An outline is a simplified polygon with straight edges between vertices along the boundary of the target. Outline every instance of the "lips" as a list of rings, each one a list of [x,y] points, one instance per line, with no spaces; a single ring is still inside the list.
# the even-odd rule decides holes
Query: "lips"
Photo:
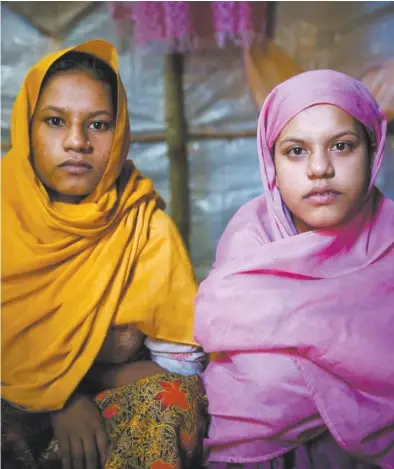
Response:
[[[85,161],[69,159],[62,163],[59,167],[73,174],[82,174],[86,172],[90,171],[93,169],[92,165],[88,163]]]
[[[310,191],[304,198],[313,205],[316,206],[325,205],[329,205],[336,202],[340,198],[341,194],[340,192],[328,186],[324,186],[326,187],[315,188]]]

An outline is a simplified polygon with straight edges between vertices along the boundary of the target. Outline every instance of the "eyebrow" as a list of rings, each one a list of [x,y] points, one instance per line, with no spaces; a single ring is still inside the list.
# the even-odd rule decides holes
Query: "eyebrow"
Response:
[[[334,135],[335,136],[330,137],[330,140],[334,140],[344,136],[347,135],[352,135],[356,137],[356,138],[360,138],[358,133],[353,131],[347,130]],[[293,137],[287,137],[287,138],[281,141],[280,144],[287,143],[285,142],[305,143],[305,140],[299,138]]]
[[[67,112],[67,108],[62,108],[50,105],[48,106],[47,106],[41,110],[42,112],[47,111],[53,111],[58,113],[63,114]],[[98,110],[100,111],[95,111],[87,114],[89,118],[95,117],[99,115],[106,115],[112,118],[113,118],[113,114],[110,112],[106,110]]]

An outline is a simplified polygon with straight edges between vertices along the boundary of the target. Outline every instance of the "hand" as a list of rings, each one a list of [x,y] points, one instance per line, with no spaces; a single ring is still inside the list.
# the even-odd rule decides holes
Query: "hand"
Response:
[[[95,469],[99,466],[98,461],[98,456],[103,469],[107,455],[107,439],[103,423],[98,409],[90,398],[83,395],[75,395],[70,401],[62,410],[51,413],[51,421],[55,436],[58,441],[62,465],[62,469]]]

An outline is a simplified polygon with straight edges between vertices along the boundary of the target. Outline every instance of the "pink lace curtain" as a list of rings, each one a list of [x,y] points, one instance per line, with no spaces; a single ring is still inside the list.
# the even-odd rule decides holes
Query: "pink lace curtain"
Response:
[[[191,49],[222,48],[231,43],[242,46],[247,46],[255,42],[263,41],[266,35],[266,22],[268,2],[254,1],[206,1],[200,2],[178,1],[147,1],[125,2],[109,2],[110,13],[121,28],[128,24],[132,26],[132,31],[136,46],[141,47],[149,45],[155,45],[166,52],[177,51],[184,52]]]

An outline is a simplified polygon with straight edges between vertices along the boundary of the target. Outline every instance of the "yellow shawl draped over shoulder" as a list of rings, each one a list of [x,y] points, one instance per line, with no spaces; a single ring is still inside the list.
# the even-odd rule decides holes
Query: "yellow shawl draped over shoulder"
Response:
[[[101,347],[111,325],[134,323],[145,335],[178,343],[193,344],[193,304],[196,291],[192,268],[180,237],[169,217],[161,210],[162,204],[149,179],[142,177],[130,161],[126,161],[130,140],[126,95],[119,77],[116,50],[111,44],[97,40],[54,53],[38,62],[29,72],[15,101],[12,117],[12,147],[2,160],[2,398],[31,411],[43,411],[60,409],[91,366]],[[30,163],[29,123],[34,112],[43,78],[53,62],[70,50],[90,53],[107,63],[118,74],[118,108],[115,136],[108,165],[98,186],[82,203],[75,205],[51,201],[45,189],[35,174]]]

